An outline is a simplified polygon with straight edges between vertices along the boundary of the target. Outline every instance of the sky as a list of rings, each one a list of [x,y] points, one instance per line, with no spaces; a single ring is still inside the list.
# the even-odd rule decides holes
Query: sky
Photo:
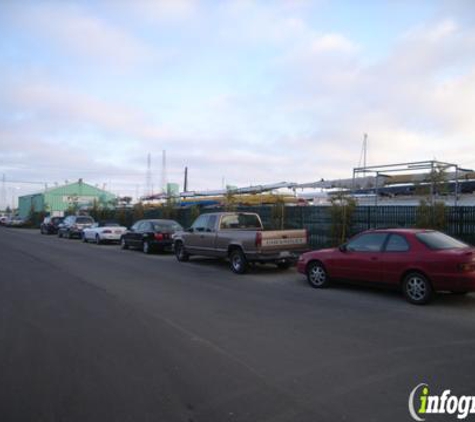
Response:
[[[151,153],[153,191],[160,191],[162,182],[162,150],[167,150],[166,181],[182,184],[185,165],[189,167],[189,190],[219,189],[224,185],[244,186],[285,181],[298,183],[351,177],[353,168],[360,165],[363,136],[368,133],[368,166],[436,159],[475,169],[475,3],[471,0],[408,0],[380,1],[296,0],[252,1],[144,0],[52,1],[0,0],[0,177],[4,178],[0,208],[17,196],[79,179],[121,195],[143,195],[146,190],[147,155]]]

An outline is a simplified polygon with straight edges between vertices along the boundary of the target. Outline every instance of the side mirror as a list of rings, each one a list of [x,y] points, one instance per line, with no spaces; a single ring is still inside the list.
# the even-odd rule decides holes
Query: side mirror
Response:
[[[341,252],[345,253],[346,251],[347,253],[348,248],[347,250],[347,245],[345,244],[340,245],[338,248]]]

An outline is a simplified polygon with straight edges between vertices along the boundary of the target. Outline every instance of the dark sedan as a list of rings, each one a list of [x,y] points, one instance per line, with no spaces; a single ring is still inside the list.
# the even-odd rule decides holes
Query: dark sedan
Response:
[[[163,251],[172,249],[173,241],[172,237],[175,232],[183,230],[182,226],[173,220],[161,219],[152,219],[148,220],[139,220],[121,237],[120,242],[122,249],[127,249],[130,247],[140,249],[145,253],[149,254],[155,251]]]
[[[308,282],[313,288],[326,288],[333,280],[361,281],[372,283],[382,283],[400,287],[408,301],[415,304],[424,304],[429,302],[436,291],[448,291],[459,294],[475,291],[475,248],[438,231],[417,229],[382,229],[363,232],[338,248],[319,250],[306,253],[301,256],[298,263],[298,271],[307,275]]]

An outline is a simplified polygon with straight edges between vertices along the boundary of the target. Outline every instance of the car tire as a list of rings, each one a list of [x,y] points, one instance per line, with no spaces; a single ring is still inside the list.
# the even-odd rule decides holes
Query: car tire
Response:
[[[292,265],[293,264],[289,261],[285,261],[283,262],[279,262],[276,264],[278,268],[278,269],[285,270],[289,269]]]
[[[405,276],[402,285],[404,295],[407,301],[413,304],[420,305],[427,304],[432,300],[434,293],[432,286],[430,282],[427,277],[422,274],[418,272],[411,272]]]
[[[121,237],[120,240],[120,245],[121,249],[125,250],[130,248],[128,247],[130,246],[128,246],[124,237]]]
[[[307,276],[307,280],[311,287],[316,288],[325,288],[329,287],[330,283],[330,279],[326,270],[326,269],[322,263],[317,261],[313,261],[308,264],[306,272]]]
[[[95,239],[95,243],[98,245],[100,245],[102,242],[99,235],[97,234],[96,233]]]
[[[62,238],[63,237],[62,232],[58,231],[58,238]]]
[[[147,241],[143,241],[142,246],[142,251],[146,254],[151,254],[152,252],[152,248],[149,242]]]
[[[244,254],[241,249],[236,248],[231,251],[229,255],[230,267],[233,272],[237,274],[243,274],[247,272],[248,268],[248,263],[246,258]]]
[[[84,243],[88,243],[88,241],[84,233],[82,233],[82,240]]]
[[[186,251],[184,246],[182,242],[180,241],[181,242],[177,242],[174,247],[176,259],[180,262],[187,262],[189,259],[189,255]]]

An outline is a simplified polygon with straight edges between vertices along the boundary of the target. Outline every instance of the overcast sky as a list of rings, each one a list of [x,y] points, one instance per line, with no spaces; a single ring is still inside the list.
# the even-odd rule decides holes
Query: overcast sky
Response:
[[[167,150],[167,180],[182,184],[184,166],[189,166],[190,189],[217,189],[224,183],[241,186],[285,181],[300,182],[349,177],[359,163],[364,132],[368,134],[368,165],[437,159],[475,168],[475,2],[451,0],[337,1],[332,0],[230,1],[163,0],[155,1],[44,1],[0,0],[0,175],[6,174],[5,197],[40,190],[42,185],[12,183],[8,181],[26,181],[53,184],[83,178],[87,183],[103,185],[121,195],[144,194],[147,153],[152,153],[153,183],[157,191],[161,182],[161,152]]]

